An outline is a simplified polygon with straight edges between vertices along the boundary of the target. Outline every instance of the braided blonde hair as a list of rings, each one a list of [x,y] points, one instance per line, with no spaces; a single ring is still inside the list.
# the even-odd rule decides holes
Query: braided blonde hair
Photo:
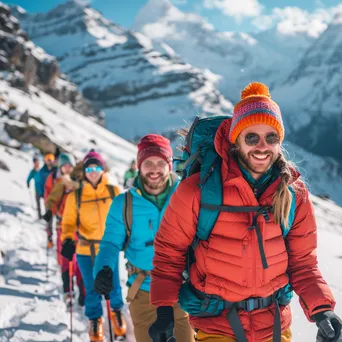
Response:
[[[292,201],[292,197],[291,193],[289,189],[289,185],[293,179],[293,174],[291,171],[292,168],[295,168],[294,164],[286,160],[283,153],[281,152],[276,162],[279,168],[280,172],[280,182],[275,193],[273,197],[274,218],[276,224],[282,223],[287,229],[289,222],[289,215]]]

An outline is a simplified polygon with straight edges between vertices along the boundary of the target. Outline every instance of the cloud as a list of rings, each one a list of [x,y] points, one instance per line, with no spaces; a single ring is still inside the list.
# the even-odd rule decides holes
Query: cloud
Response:
[[[186,5],[188,2],[188,0],[171,0],[171,3],[175,5],[180,5],[178,6]]]
[[[82,6],[86,6],[90,4],[91,0],[73,0],[76,4]]]
[[[222,11],[224,15],[229,16],[235,17],[237,19],[241,19],[244,17],[255,17],[261,14],[263,7],[257,0],[204,0],[202,5],[206,8],[211,9],[217,9]]]
[[[316,38],[327,28],[328,24],[333,18],[338,13],[342,10],[342,5],[330,8],[318,8],[312,13],[297,7],[273,8],[271,15],[263,15],[256,18],[251,23],[260,30],[265,30],[273,26],[277,25],[277,30],[283,34],[289,35],[293,35],[297,33],[306,33],[310,36]]]

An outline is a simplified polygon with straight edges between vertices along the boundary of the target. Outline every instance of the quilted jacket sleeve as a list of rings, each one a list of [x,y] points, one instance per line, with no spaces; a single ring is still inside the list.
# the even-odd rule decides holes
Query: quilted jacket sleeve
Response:
[[[123,248],[126,237],[126,229],[123,220],[122,216],[124,201],[124,194],[122,194],[114,198],[107,216],[106,222],[106,226],[105,231],[100,244],[100,248],[96,258],[93,273],[95,279],[97,274],[104,266],[108,266],[114,271],[119,257],[119,253]]]
[[[75,193],[73,192],[68,195],[65,206],[62,219],[62,232],[61,237],[62,243],[65,239],[69,238],[74,240],[75,233],[77,228],[77,213],[76,206]]]
[[[27,181],[27,186],[29,186],[31,179],[34,178],[35,174],[37,171],[34,169],[32,169],[29,174],[26,183]]]
[[[47,196],[45,200],[45,205],[47,210],[51,210],[54,215],[56,214],[59,205],[63,199],[64,191],[64,185],[61,183],[63,182],[59,182],[55,184],[54,185],[52,189]]]
[[[297,203],[295,219],[292,227],[287,237],[289,261],[288,271],[290,279],[290,282],[300,299],[300,303],[307,318],[311,321],[310,317],[314,314],[327,309],[333,310],[335,305],[333,296],[318,267],[317,260],[317,230],[313,206],[308,193],[307,189],[303,187],[297,191]]]
[[[153,262],[154,268],[151,274],[152,278],[151,285],[151,303],[157,306],[171,306],[178,301],[178,295],[180,287],[182,283],[182,277],[181,275],[184,270],[186,262],[186,253],[195,235],[199,210],[199,189],[196,185],[199,180],[194,176],[182,182],[172,196],[170,203],[166,210],[154,243],[155,250],[155,254]]]
[[[44,187],[42,171],[41,170],[37,172],[34,177],[35,181],[35,185],[36,189],[37,192],[40,197],[44,197]]]

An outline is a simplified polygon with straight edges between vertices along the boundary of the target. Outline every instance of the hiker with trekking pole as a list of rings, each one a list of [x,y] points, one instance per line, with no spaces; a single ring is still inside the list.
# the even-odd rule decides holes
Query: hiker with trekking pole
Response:
[[[40,165],[39,158],[36,156],[34,156],[33,159],[33,168],[30,172],[29,174],[26,182],[29,193],[30,198],[32,206],[33,208],[33,201],[31,195],[32,197],[30,190],[30,183],[33,178],[35,185],[35,196],[37,211],[38,215],[38,219],[41,219],[42,215],[41,214],[41,208],[40,201],[41,197],[37,189],[37,183],[35,178],[37,175],[40,169]]]
[[[112,201],[120,192],[118,187],[114,186],[109,183],[105,164],[102,156],[98,153],[93,151],[88,153],[85,157],[82,164],[83,170],[83,180],[79,183],[79,187],[67,196],[62,221],[62,247],[61,254],[71,261],[75,252],[78,266],[81,272],[85,288],[85,314],[89,321],[89,337],[91,342],[102,342],[104,339],[104,326],[102,306],[102,299],[100,295],[94,291],[93,268],[94,263],[104,231],[106,218]],[[118,264],[116,264],[111,275],[111,279],[115,285],[115,289],[109,294],[110,298],[110,306],[107,306],[109,321],[109,329],[113,329],[112,325],[116,324],[117,315],[120,315],[123,330],[126,324],[121,314],[121,309],[123,305],[119,276]],[[75,233],[77,234],[77,240],[76,242]]]
[[[57,169],[49,175],[45,184],[45,192],[44,192],[46,212],[43,216],[43,219],[48,223],[54,215],[56,218],[57,246],[57,260],[61,270],[63,288],[64,300],[68,308],[71,304],[72,299],[69,295],[70,291],[69,267],[70,261],[61,255],[62,245],[61,237],[62,225],[62,219],[64,212],[65,205],[67,197],[79,184],[76,179],[77,177],[75,167],[76,165],[74,157],[70,154],[66,153],[60,153],[57,164]],[[78,303],[80,306],[84,306],[85,291],[81,274],[76,261],[76,256],[74,256],[72,261],[73,265],[73,275],[75,275],[79,291]],[[75,178],[75,182],[71,180]]]
[[[126,266],[128,275],[128,292],[127,299],[134,328],[136,342],[152,342],[148,332],[149,327],[154,321],[160,310],[150,303],[150,288],[152,264],[154,253],[154,239],[171,197],[180,182],[177,175],[171,172],[172,166],[172,150],[168,138],[155,134],[149,134],[142,138],[138,145],[137,163],[139,174],[135,177],[132,187],[125,193],[120,195],[114,199],[107,217],[105,232],[100,245],[100,251],[96,258],[94,274],[95,280],[95,290],[101,294],[106,295],[118,285],[112,282],[111,275],[117,265],[120,251],[125,250],[125,256],[128,261]],[[175,335],[178,342],[194,342],[194,333],[189,324],[187,315],[176,302],[170,310],[174,316]],[[153,338],[153,342],[170,342],[175,340],[164,334]],[[167,288],[162,289],[167,292]]]

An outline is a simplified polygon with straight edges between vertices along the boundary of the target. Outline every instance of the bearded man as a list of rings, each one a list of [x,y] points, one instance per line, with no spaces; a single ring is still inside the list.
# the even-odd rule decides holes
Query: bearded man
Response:
[[[152,261],[154,256],[154,238],[158,230],[166,208],[172,195],[179,184],[178,176],[171,172],[172,166],[172,150],[170,146],[170,141],[162,136],[154,134],[150,134],[143,137],[138,145],[137,161],[139,173],[130,189],[124,194],[120,195],[113,200],[106,222],[106,229],[100,245],[100,251],[96,258],[94,274],[95,278],[95,290],[101,294],[106,295],[112,291],[112,274],[118,259],[120,250],[125,250],[125,256],[127,260],[128,279],[127,284],[129,288],[127,299],[134,327],[134,333],[137,342],[147,342],[152,341],[148,334],[148,328],[156,319],[158,310],[155,306],[150,304],[150,272],[153,267]],[[188,316],[180,307],[177,302],[173,307],[175,334],[178,342],[194,342],[194,334],[188,322]],[[168,336],[164,336],[166,341]]]

